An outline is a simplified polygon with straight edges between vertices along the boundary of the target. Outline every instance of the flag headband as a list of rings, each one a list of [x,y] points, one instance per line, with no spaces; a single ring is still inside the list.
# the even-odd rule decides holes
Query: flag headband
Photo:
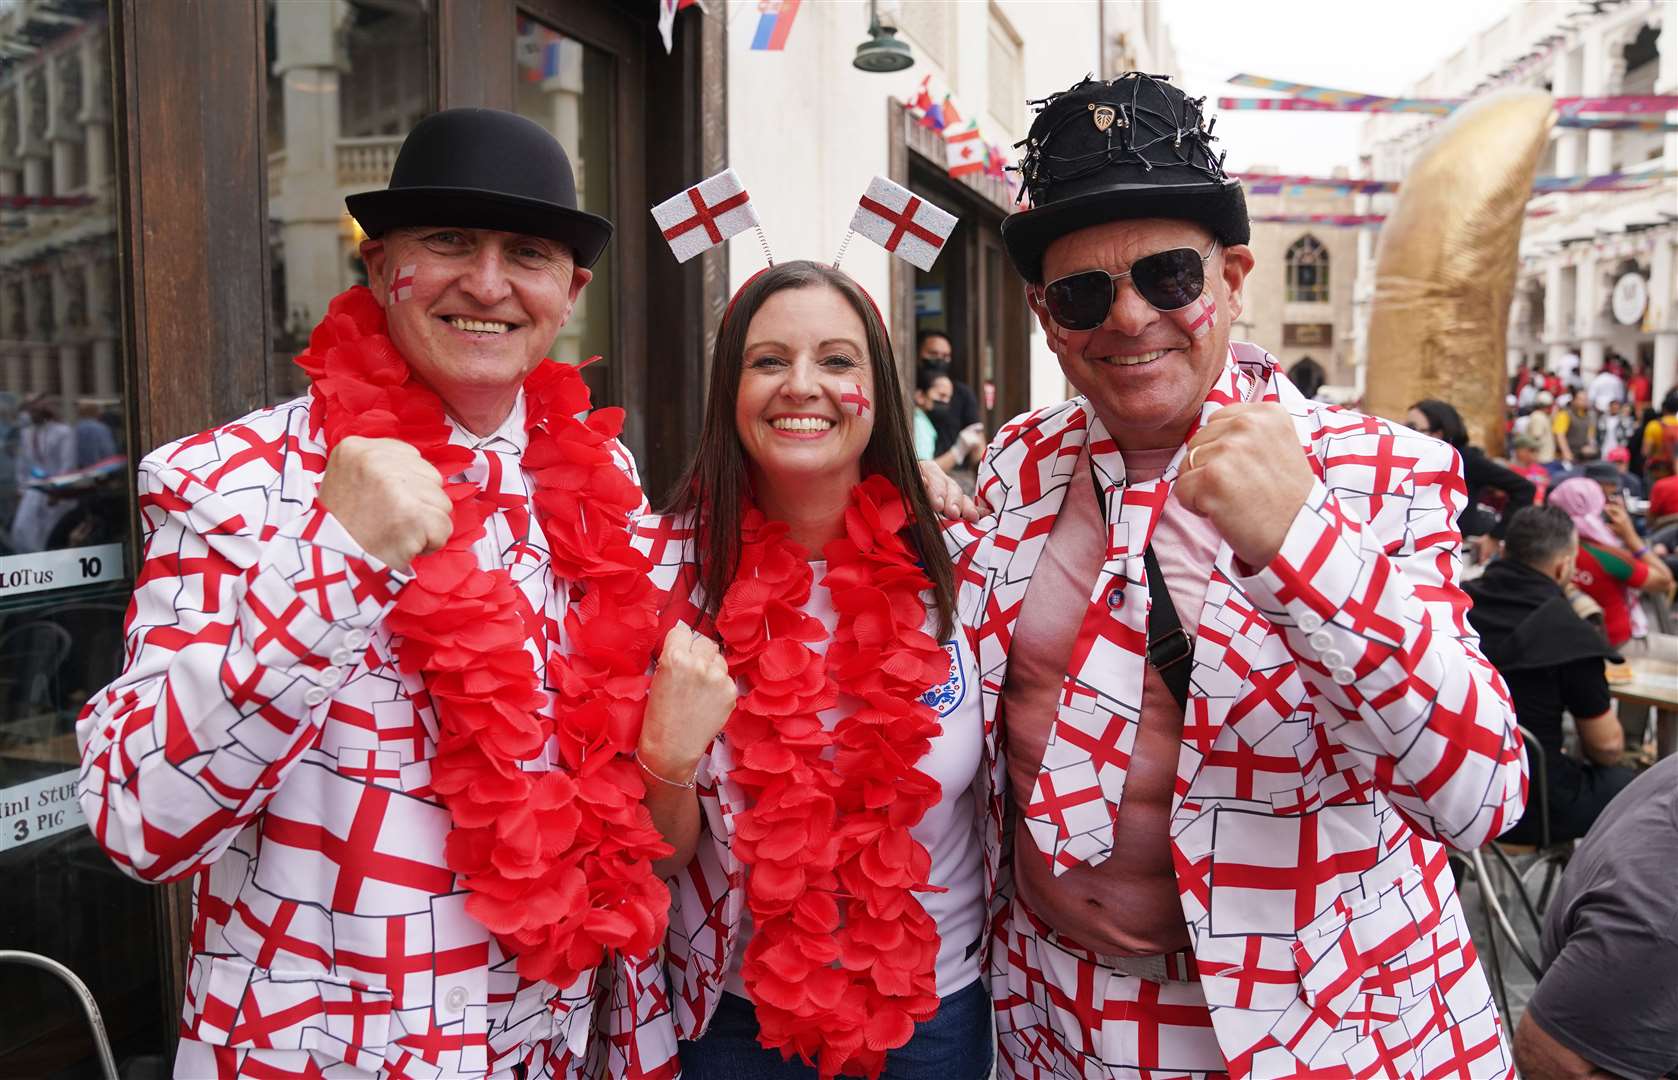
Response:
[[[731,167],[652,207],[651,213],[678,262],[683,262],[750,228],[756,232],[764,253],[766,265],[746,279],[731,298],[724,312],[725,322],[745,289],[775,264],[772,251],[748,192]],[[925,272],[930,270],[959,219],[884,177],[875,176],[861,197],[831,267],[839,269],[852,237],[860,234]],[[878,304],[860,283],[855,283],[883,327],[886,323]]]
[[[684,262],[749,228],[755,229],[768,266],[774,264],[772,251],[745,186],[731,167],[652,207],[651,214],[678,262]],[[860,234],[925,272],[930,270],[959,219],[885,177],[875,176],[861,196],[832,266],[839,269],[852,237]]]

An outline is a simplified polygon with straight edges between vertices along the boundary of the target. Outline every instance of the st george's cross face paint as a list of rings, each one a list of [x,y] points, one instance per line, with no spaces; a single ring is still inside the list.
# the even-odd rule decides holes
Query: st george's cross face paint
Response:
[[[1191,338],[1198,339],[1209,333],[1215,326],[1218,306],[1210,288],[1206,288],[1197,299],[1183,308],[1170,312],[1170,317],[1189,334]]]
[[[861,383],[854,383],[850,389],[840,396],[841,404],[860,419],[866,418],[873,405]]]

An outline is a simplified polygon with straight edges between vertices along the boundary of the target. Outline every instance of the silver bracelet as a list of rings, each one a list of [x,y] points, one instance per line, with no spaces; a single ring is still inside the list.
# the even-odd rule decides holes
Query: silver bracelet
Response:
[[[693,775],[685,782],[679,782],[668,778],[650,768],[641,757],[638,746],[632,753],[633,758],[642,771],[654,779],[667,786],[690,791],[696,787],[697,773],[697,767]]]

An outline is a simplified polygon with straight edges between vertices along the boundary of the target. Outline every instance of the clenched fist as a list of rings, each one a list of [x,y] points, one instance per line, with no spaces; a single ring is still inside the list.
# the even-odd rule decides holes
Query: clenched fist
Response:
[[[681,784],[693,776],[700,760],[733,711],[736,697],[736,684],[716,643],[678,622],[668,633],[651,683],[638,751],[644,766],[658,777]]]
[[[348,436],[332,450],[316,498],[370,554],[392,568],[406,572],[414,557],[443,547],[452,533],[452,503],[444,491],[442,476],[414,447],[400,440],[386,438],[372,439]]]
[[[1291,525],[1308,496],[1316,478],[1286,408],[1276,403],[1233,404],[1219,409],[1191,439],[1173,492],[1181,506],[1211,521],[1243,562],[1257,570],[1276,557]]]

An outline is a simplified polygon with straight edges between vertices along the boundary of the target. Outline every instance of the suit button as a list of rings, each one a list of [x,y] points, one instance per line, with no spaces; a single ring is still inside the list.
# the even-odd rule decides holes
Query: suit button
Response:
[[[1309,635],[1308,643],[1312,649],[1320,654],[1331,649],[1335,642],[1335,638],[1328,632],[1321,629]]]
[[[1332,673],[1332,678],[1335,683],[1342,686],[1352,684],[1357,677],[1351,668],[1342,666],[1334,669]]]
[[[319,673],[320,684],[328,688],[335,687],[343,681],[344,671],[339,667],[328,667]]]
[[[344,639],[345,645],[351,649],[359,649],[367,643],[368,637],[365,631],[358,628],[353,628],[345,632]]]
[[[1298,627],[1308,634],[1313,633],[1321,629],[1323,625],[1323,620],[1316,612],[1307,610],[1299,615],[1297,621]]]
[[[445,1005],[452,1012],[458,1012],[465,1007],[467,1000],[467,990],[463,987],[457,986],[449,990],[445,999]]]
[[[331,690],[325,687],[317,686],[308,689],[303,696],[307,706],[314,707],[319,705],[331,696]]]
[[[341,667],[349,664],[354,658],[354,653],[348,648],[340,648],[333,651],[329,657],[330,662],[335,666]]]
[[[1321,652],[1320,658],[1323,665],[1332,669],[1346,669],[1346,655],[1338,649],[1329,648]]]

